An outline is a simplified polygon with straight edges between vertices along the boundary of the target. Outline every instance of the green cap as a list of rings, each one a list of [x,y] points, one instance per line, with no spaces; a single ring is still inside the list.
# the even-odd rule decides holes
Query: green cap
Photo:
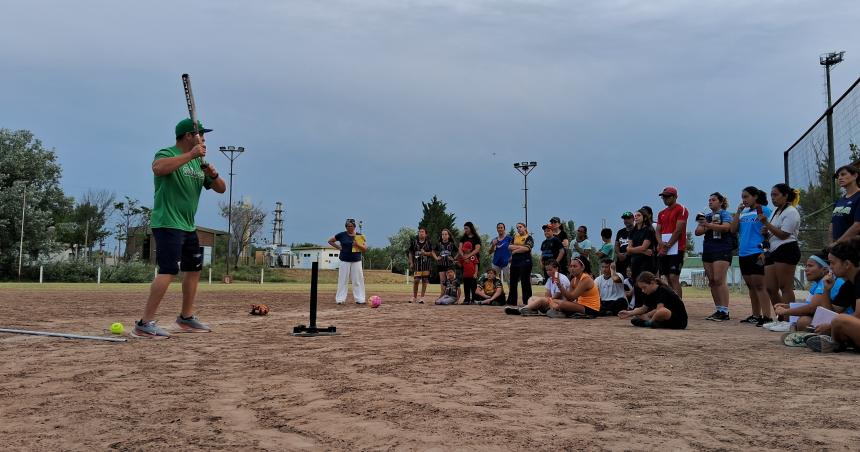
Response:
[[[187,133],[194,133],[193,121],[189,118],[187,118],[182,120],[176,125],[175,130],[175,135],[178,139],[183,136]],[[202,122],[198,120],[198,127],[199,133],[207,133],[213,131],[212,129],[204,129]]]

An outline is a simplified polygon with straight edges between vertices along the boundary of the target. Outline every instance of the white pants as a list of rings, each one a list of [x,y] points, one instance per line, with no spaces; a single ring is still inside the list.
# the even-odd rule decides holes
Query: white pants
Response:
[[[347,296],[347,285],[350,280],[352,281],[354,299],[357,303],[361,304],[365,303],[364,281],[362,265],[362,261],[354,262],[340,262],[338,277],[338,287],[336,295],[336,303],[345,303]]]

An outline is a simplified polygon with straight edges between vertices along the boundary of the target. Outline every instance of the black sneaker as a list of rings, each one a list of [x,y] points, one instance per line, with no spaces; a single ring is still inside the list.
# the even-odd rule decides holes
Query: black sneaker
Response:
[[[757,323],[756,324],[757,327],[762,327],[764,324],[769,323],[773,321],[772,319],[768,317],[763,316],[759,318]]]
[[[716,321],[716,319],[719,315],[722,312],[720,311],[715,311],[714,313],[704,319],[707,320],[712,321]]]
[[[633,326],[640,327],[646,327],[646,321],[638,317],[633,317],[635,318],[631,319],[631,323]]]
[[[754,315],[751,315],[745,319],[740,321],[739,323],[757,324],[760,318]]]
[[[711,320],[718,322],[721,322],[730,320],[730,315],[728,312],[718,311],[718,312],[714,314],[713,318]]]

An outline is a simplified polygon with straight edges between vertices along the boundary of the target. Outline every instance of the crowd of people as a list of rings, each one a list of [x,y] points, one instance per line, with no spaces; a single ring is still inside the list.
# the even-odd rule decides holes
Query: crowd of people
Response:
[[[446,228],[435,241],[421,227],[406,253],[414,276],[412,303],[424,303],[431,272],[438,272],[440,284],[435,305],[465,304],[506,306],[506,314],[527,316],[542,315],[554,318],[590,318],[614,315],[638,327],[686,329],[688,321],[680,279],[687,243],[688,209],[678,202],[678,189],[668,186],[658,194],[664,205],[655,218],[650,205],[620,214],[624,226],[614,232],[606,227],[600,231],[601,244],[594,247],[588,237],[588,228],[581,224],[571,238],[558,216],[541,226],[544,237],[539,247],[524,223],[517,223],[515,233],[509,234],[504,223],[499,222],[491,242],[484,245],[473,222],[466,222],[458,239]],[[834,206],[830,228],[831,246],[805,261],[805,275],[810,284],[809,295],[802,301],[795,300],[794,279],[801,256],[798,234],[800,230],[799,191],[781,183],[774,185],[768,193],[752,185],[743,189],[736,211],[730,214],[727,196],[715,191],[708,197],[708,211],[694,215],[694,235],[703,237],[702,263],[716,310],[706,320],[722,323],[731,319],[727,274],[736,255],[740,272],[749,291],[751,314],[739,322],[783,333],[782,340],[788,346],[805,346],[820,352],[838,351],[860,343],[860,316],[854,314],[860,292],[860,260],[860,175],[854,166],[842,166],[834,176],[844,192]],[[351,265],[341,266],[337,302],[342,303],[346,296],[346,277],[353,275],[356,303],[365,302],[360,270]],[[546,277],[544,293],[533,295],[531,279],[533,252],[538,256]],[[329,241],[335,246],[350,246],[353,252],[340,254],[355,260],[354,225]],[[479,269],[481,252],[492,255],[490,268]],[[599,263],[599,274],[595,277],[591,265]],[[336,239],[346,233],[346,241]]]

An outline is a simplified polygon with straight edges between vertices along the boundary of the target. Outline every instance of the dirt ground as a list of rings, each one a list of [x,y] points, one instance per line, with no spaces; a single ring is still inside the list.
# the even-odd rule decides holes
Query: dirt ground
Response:
[[[112,343],[0,334],[0,448],[8,450],[668,450],[860,450],[860,419],[857,415],[860,354],[817,355],[778,344],[779,335],[733,321],[721,324],[701,320],[712,311],[709,299],[687,300],[691,319],[688,331],[637,330],[619,319],[569,320],[505,316],[500,308],[463,306],[442,307],[405,304],[406,295],[387,294],[381,309],[350,305],[335,307],[330,294],[321,294],[320,326],[336,325],[341,334],[335,337],[299,338],[288,334],[294,325],[307,322],[307,295],[244,287],[227,290],[203,289],[199,295],[200,318],[214,326],[214,333],[177,335],[167,340]],[[102,335],[112,321],[129,323],[139,315],[147,288],[24,288],[12,286],[0,289],[0,327]],[[173,291],[161,307],[161,322],[168,325],[178,310],[179,294]],[[268,303],[273,311],[268,317],[247,316],[248,303]],[[748,303],[738,297],[733,316],[740,319],[748,315]]]

